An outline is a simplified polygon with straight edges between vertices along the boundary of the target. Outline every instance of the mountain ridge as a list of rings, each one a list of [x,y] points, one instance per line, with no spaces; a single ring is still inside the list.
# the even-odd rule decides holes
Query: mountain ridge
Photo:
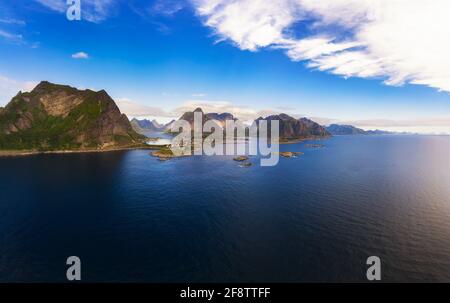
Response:
[[[326,129],[333,135],[371,135],[392,134],[396,134],[395,132],[385,131],[377,129],[375,130],[367,130],[367,131],[360,128],[358,128],[352,125],[342,124],[332,124],[326,127]]]
[[[142,144],[143,137],[134,131],[126,115],[122,114],[114,101],[105,90],[96,91],[90,90],[79,90],[70,86],[51,83],[47,81],[42,81],[30,92],[19,92],[5,107],[0,110],[0,149],[19,150],[38,150],[42,151],[63,150],[101,150]]]
[[[277,115],[271,115],[264,118],[260,117],[253,122],[259,127],[259,120],[278,120],[280,132],[279,134],[280,138],[285,140],[313,138],[324,138],[332,136],[323,126],[309,119],[305,118],[296,119],[286,114],[282,113]],[[195,112],[201,112],[203,123],[209,120],[215,120],[220,127],[224,128],[226,120],[240,121],[229,113],[207,113],[205,114],[201,108],[197,108],[193,111],[186,112],[178,119],[188,121],[193,129],[194,115]],[[268,134],[270,134],[270,123],[268,123]]]
[[[264,120],[272,121],[273,120],[279,120],[279,135],[280,139],[285,140],[292,140],[314,138],[326,138],[332,136],[324,127],[317,123],[307,118],[303,118],[297,119],[283,113],[280,114],[267,116]],[[271,131],[271,123],[268,123],[268,133],[272,132]],[[261,117],[254,121],[259,125],[259,121],[263,119]]]
[[[133,118],[130,122],[134,130],[139,133],[142,134],[149,132],[163,132],[169,129],[175,120],[173,120],[165,124],[163,124],[159,123],[156,119],[151,120],[147,119],[141,119]]]

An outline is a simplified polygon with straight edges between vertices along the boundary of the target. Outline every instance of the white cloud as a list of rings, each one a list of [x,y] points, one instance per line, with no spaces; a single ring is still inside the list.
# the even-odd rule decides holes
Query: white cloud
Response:
[[[275,1],[254,0],[192,0],[199,16],[204,19],[205,25],[213,28],[219,40],[230,40],[240,49],[252,51],[267,47],[283,49],[293,61],[306,61],[308,67],[346,77],[382,78],[387,85],[400,85],[407,83],[424,85],[450,92],[450,37],[449,33],[450,23],[449,13],[450,5],[449,0],[435,0],[431,1],[417,0],[282,0]],[[295,25],[302,22],[307,25],[302,32],[295,32]]]
[[[112,14],[116,4],[116,0],[81,0],[81,15],[82,19],[90,22],[97,23],[103,22],[105,20]],[[47,8],[60,13],[66,13],[69,6],[66,2],[66,0],[34,0]]]
[[[445,127],[450,128],[450,118],[446,117],[437,117],[433,118],[428,118],[406,119],[401,120],[381,119],[360,120],[352,121],[344,121],[344,123],[358,125],[365,127],[370,127],[374,128],[381,127]]]
[[[177,119],[182,116],[185,112],[192,111],[199,107],[206,113],[230,113],[240,120],[246,122],[252,121],[260,116],[265,117],[269,115],[280,113],[282,111],[275,109],[266,109],[256,110],[246,106],[237,105],[226,101],[192,100],[186,101],[172,110],[166,110],[160,107],[154,106],[150,106],[134,102],[127,98],[119,98],[115,101],[121,111],[129,117],[135,117],[140,119],[147,118],[157,118],[157,121],[162,122],[166,122],[172,119]]]
[[[0,23],[8,24],[17,25],[23,26],[27,24],[26,23],[25,21],[11,18],[0,18]]]
[[[240,120],[244,122],[252,121],[260,117],[265,117],[269,115],[280,113],[280,111],[275,109],[263,109],[257,110],[246,106],[238,105],[225,101],[196,100],[190,100],[185,102],[174,110],[174,115],[178,117],[184,113],[188,111],[192,111],[199,107],[206,113],[230,113]]]
[[[206,94],[204,93],[196,93],[192,94],[192,97],[197,98],[201,98],[206,97]]]
[[[367,130],[373,130],[378,129],[397,132],[405,132],[427,134],[450,134],[450,118],[446,117],[435,117],[400,119],[375,119],[353,120],[346,120],[333,118],[315,117],[308,117],[312,120],[322,125],[338,124],[343,125],[350,125]]]
[[[1,75],[0,76],[0,106],[6,105],[12,98],[14,96],[20,91],[30,91],[39,83],[31,81],[20,81]]]
[[[122,113],[126,114],[129,117],[149,117],[147,116],[154,117],[167,117],[169,118],[174,116],[170,113],[158,107],[149,106],[141,104],[134,102],[127,98],[120,98],[116,100],[117,107],[118,106]]]
[[[185,7],[185,3],[178,0],[156,0],[153,4],[149,9],[150,14],[157,14],[166,16],[170,17],[173,16]]]
[[[403,119],[404,120],[375,119],[371,120],[347,121],[351,124],[355,125],[364,129],[380,129],[392,131],[397,131],[401,132],[404,131],[416,133],[428,134],[450,134],[450,118],[440,117],[435,117],[433,118]]]
[[[74,59],[87,59],[89,58],[89,54],[88,54],[84,52],[77,52],[79,53],[72,54],[71,58],[72,57]]]
[[[23,38],[23,36],[18,34],[14,34],[0,29],[0,37],[1,37],[6,40],[10,42],[11,42],[15,43],[20,44],[24,43]]]
[[[37,2],[55,11],[61,12],[65,12],[66,11],[68,7],[65,0],[34,0]]]

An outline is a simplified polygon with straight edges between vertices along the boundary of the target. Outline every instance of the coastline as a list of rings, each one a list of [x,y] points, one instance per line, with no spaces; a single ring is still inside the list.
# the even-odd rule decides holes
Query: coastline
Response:
[[[59,150],[49,151],[27,150],[0,150],[0,158],[9,157],[23,157],[42,154],[61,154],[84,153],[99,153],[119,151],[130,150],[157,150],[156,146],[142,145],[136,146],[128,146],[112,148],[102,149],[93,149],[71,150]]]
[[[119,151],[130,150],[160,150],[167,146],[164,145],[138,144],[140,145],[117,147],[102,149],[91,149],[69,150],[51,150],[47,151],[31,150],[0,150],[0,158],[11,157],[23,157],[42,154],[61,154],[84,153],[98,153]],[[327,137],[314,137],[291,139],[283,140],[278,142],[280,145],[301,143],[308,140],[325,140],[330,138],[331,136]]]
[[[327,140],[333,137],[332,135],[330,136],[325,136],[321,137],[315,136],[299,138],[296,138],[282,139],[278,142],[280,145],[283,144],[292,144],[303,143],[306,141],[318,141]]]

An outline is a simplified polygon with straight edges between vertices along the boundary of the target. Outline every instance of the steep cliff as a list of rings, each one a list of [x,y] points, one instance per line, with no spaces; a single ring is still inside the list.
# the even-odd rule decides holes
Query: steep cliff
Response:
[[[104,149],[141,144],[144,137],[133,130],[127,117],[122,113],[109,95],[103,90],[97,92],[90,90],[80,90],[67,86],[54,84],[43,81],[30,92],[25,93],[19,92],[6,107],[0,110],[0,149],[10,149],[21,150],[26,149],[43,150]]]

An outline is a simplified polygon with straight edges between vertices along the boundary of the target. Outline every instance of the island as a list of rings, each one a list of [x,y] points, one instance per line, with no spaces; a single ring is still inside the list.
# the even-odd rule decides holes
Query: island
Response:
[[[247,156],[236,156],[238,157],[234,157],[233,160],[239,162],[243,162],[248,160],[250,158]]]
[[[79,90],[70,86],[54,84],[43,80],[30,92],[19,92],[4,108],[0,108],[0,145],[1,155],[26,155],[35,153],[70,152],[94,152],[136,148],[146,148],[146,137],[134,131],[126,115],[122,114],[114,101],[105,91]]]
[[[279,155],[286,158],[291,158],[296,157],[303,154],[302,152],[280,152]]]
[[[115,102],[105,90],[95,91],[87,89],[81,90],[70,86],[51,83],[47,81],[42,81],[30,92],[19,92],[4,108],[0,108],[0,156],[28,155],[38,153],[100,152],[130,149],[153,149],[152,155],[163,161],[176,157],[170,149],[170,145],[157,145],[158,138],[149,138],[142,134],[147,131],[159,131],[170,132],[170,128],[174,121],[164,125],[156,121],[129,119],[125,114],[121,113]],[[280,129],[280,143],[290,143],[313,138],[325,138],[332,136],[325,128],[313,121],[306,118],[297,119],[285,114],[266,116],[267,121],[279,120]],[[227,120],[238,121],[231,113],[204,113],[200,107],[191,112],[186,112],[180,118],[192,123],[195,111],[202,115],[203,122],[211,120],[215,121],[218,128],[223,128]],[[247,163],[248,156],[240,156],[233,159],[238,162]],[[293,157],[299,153],[282,153],[282,157]],[[262,118],[258,118],[254,122],[258,128]],[[268,123],[269,132],[272,123]]]

